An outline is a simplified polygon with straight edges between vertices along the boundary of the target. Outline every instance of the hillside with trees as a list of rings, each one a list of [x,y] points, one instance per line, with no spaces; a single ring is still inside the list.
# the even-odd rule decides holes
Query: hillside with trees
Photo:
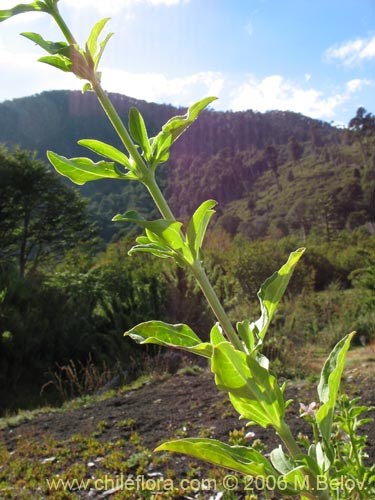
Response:
[[[44,159],[47,148],[69,157],[87,155],[76,143],[78,139],[93,138],[119,145],[93,95],[61,91],[0,103],[0,177],[0,393],[2,404],[0,414],[11,408],[32,406],[44,399],[55,402],[97,388],[82,383],[70,386],[67,373],[87,373],[95,366],[98,382],[125,369],[134,377],[161,351],[138,346],[123,337],[123,332],[142,321],[158,318],[170,323],[188,323],[202,338],[206,338],[214,320],[189,275],[167,260],[160,263],[145,256],[127,257],[127,252],[133,243],[135,230],[130,224],[110,222],[114,215],[135,208],[148,218],[158,217],[146,191],[134,183],[105,180],[77,188],[50,169]],[[182,221],[205,199],[212,198],[219,202],[206,239],[205,263],[218,295],[233,322],[244,317],[254,320],[258,314],[257,292],[261,283],[285,261],[288,253],[303,245],[308,247],[267,339],[266,353],[285,376],[304,370],[295,360],[304,358],[300,351],[314,345],[332,346],[343,334],[355,329],[364,343],[374,338],[375,240],[375,116],[360,107],[344,131],[295,113],[273,111],[263,114],[250,111],[238,113],[206,111],[177,143],[169,160],[160,170],[160,184]],[[166,120],[184,110],[113,95],[114,102],[125,121],[130,107],[136,105],[144,116],[150,135],[155,134]],[[59,384],[60,392],[51,390]]]
[[[307,169],[312,170],[310,157],[321,157],[324,164],[330,154],[338,156],[332,149],[338,149],[344,133],[329,125],[296,113],[274,111],[264,114],[251,111],[241,112],[220,112],[206,111],[175,146],[169,161],[161,171],[160,176],[170,201],[180,216],[186,215],[207,197],[216,199],[223,211],[228,203],[241,199],[246,200],[250,206],[258,200],[256,181],[267,177],[270,172],[278,191],[282,191],[279,177],[284,170],[288,178],[292,177],[298,154],[300,167],[309,158]],[[39,157],[45,159],[45,150],[51,150],[68,157],[84,156],[87,152],[77,144],[78,139],[89,138],[99,139],[121,148],[119,141],[94,96],[89,93],[53,91],[30,97],[0,103],[0,143],[10,146],[17,144],[26,149],[36,151]],[[107,241],[125,234],[119,226],[109,222],[114,214],[129,209],[138,209],[144,214],[156,215],[148,195],[140,186],[129,183],[120,183],[107,180],[100,183],[90,183],[81,188],[81,193],[90,199],[90,209],[99,225],[102,237]],[[154,135],[172,115],[183,114],[186,110],[136,100],[113,93],[111,97],[125,123],[130,108],[135,105],[144,117],[150,136]],[[293,166],[289,167],[290,140],[294,141]],[[245,211],[241,209],[237,216],[246,222],[246,218],[250,217],[250,209]],[[271,146],[274,150],[274,161],[266,158],[265,153]],[[304,147],[303,156],[297,150]]]

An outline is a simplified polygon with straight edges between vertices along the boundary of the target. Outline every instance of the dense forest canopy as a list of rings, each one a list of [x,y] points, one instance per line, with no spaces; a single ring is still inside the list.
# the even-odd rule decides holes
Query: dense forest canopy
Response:
[[[279,197],[284,198],[291,185],[306,184],[310,182],[308,173],[297,167],[302,165],[303,157],[310,162],[308,169],[313,177],[321,166],[326,194],[330,196],[329,191],[342,188],[332,179],[337,177],[336,167],[343,161],[339,177],[341,181],[347,174],[347,170],[359,167],[356,148],[347,151],[344,158],[341,146],[345,140],[354,142],[362,125],[353,125],[352,130],[341,131],[326,123],[294,113],[274,111],[263,113],[249,111],[242,112],[220,112],[206,111],[174,147],[170,160],[160,172],[160,180],[175,211],[181,218],[190,213],[206,198],[216,199],[222,212],[234,203],[228,210],[247,226],[257,226],[260,218],[264,221],[264,212],[271,213],[269,203],[266,211],[259,203],[259,182],[267,181],[266,190],[273,189],[266,177],[271,175]],[[77,143],[78,139],[89,138],[98,139],[122,147],[93,94],[63,91],[53,91],[30,97],[0,103],[0,142],[10,146],[18,144],[23,148],[36,151],[40,158],[45,159],[45,150],[51,150],[68,157],[86,155],[85,151]],[[130,209],[137,209],[144,215],[157,216],[146,190],[137,184],[106,180],[100,183],[90,183],[81,188],[81,193],[90,199],[89,208],[99,225],[102,237],[108,242],[127,233],[122,226],[110,222],[114,214]],[[155,135],[170,117],[185,111],[168,105],[161,105],[140,101],[116,94],[111,94],[113,101],[126,123],[130,107],[137,106],[145,119],[150,136]],[[367,147],[360,140],[362,157]],[[274,150],[273,160],[264,153]],[[235,204],[241,199],[241,210]],[[279,213],[282,218],[288,213]],[[247,204],[250,208],[243,208]]]

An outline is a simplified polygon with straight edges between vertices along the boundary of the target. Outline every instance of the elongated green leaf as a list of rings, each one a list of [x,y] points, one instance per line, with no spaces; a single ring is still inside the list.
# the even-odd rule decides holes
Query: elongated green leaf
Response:
[[[194,213],[188,225],[187,229],[186,238],[189,246],[195,258],[199,258],[200,250],[202,246],[203,241],[209,222],[211,218],[215,212],[212,208],[218,203],[213,200],[204,201]]]
[[[47,153],[48,158],[57,171],[61,174],[67,177],[76,184],[82,185],[89,181],[105,178],[120,179],[125,179],[127,178],[126,174],[123,174],[118,171],[113,163],[106,162],[102,161],[95,163],[91,160],[87,158],[76,158],[68,159],[49,151]]]
[[[65,72],[72,72],[73,66],[70,60],[67,58],[58,54],[58,55],[45,56],[38,59],[39,62],[42,62],[61,70]]]
[[[139,236],[136,240],[139,244],[134,246],[129,250],[128,254],[132,255],[137,252],[150,253],[158,257],[163,258],[175,258],[176,255],[174,251],[160,241],[156,242],[146,236]]]
[[[315,476],[316,472],[320,473],[319,468],[313,459],[302,454],[298,459],[294,460],[289,456],[285,454],[281,446],[280,446],[271,452],[270,457],[271,462],[275,469],[282,474],[282,477],[289,486],[289,490],[294,490],[294,494],[297,492],[309,491],[309,479],[305,475],[306,471],[309,470],[311,476]]]
[[[272,476],[276,479],[279,475],[268,460],[260,453],[253,449],[241,446],[231,446],[214,439],[196,438],[186,438],[164,443],[156,448],[155,451],[168,451],[186,454],[206,461],[241,473],[258,477],[268,478]]]
[[[170,147],[181,135],[196,119],[203,110],[212,102],[217,99],[215,97],[208,97],[201,100],[189,107],[187,113],[182,116],[176,116],[172,118],[162,127],[162,131],[152,140],[152,147],[154,155],[154,161],[156,164],[165,161],[165,157],[168,156],[168,152]]]
[[[43,2],[39,1],[35,1],[28,4],[19,4],[12,8],[4,10],[0,10],[0,22],[4,21],[7,19],[19,14],[26,13],[24,12],[41,11],[48,12],[48,8]]]
[[[270,458],[272,463],[276,470],[283,474],[287,473],[294,469],[295,465],[293,461],[289,456],[285,454],[280,445],[279,447],[271,451]]]
[[[148,253],[160,258],[176,258],[174,252],[160,245],[153,243],[147,243],[149,244],[136,245],[131,248],[127,254],[132,255],[135,253]]]
[[[110,18],[104,18],[95,24],[91,31],[87,41],[86,44],[87,49],[91,56],[94,61],[95,59],[98,48],[98,38],[103,29]]]
[[[211,344],[213,345],[217,345],[221,343],[221,342],[225,342],[225,339],[223,335],[222,329],[219,323],[216,323],[212,329],[211,328],[210,336]]]
[[[163,247],[167,250],[168,248],[172,250],[179,256],[189,263],[194,261],[193,257],[189,248],[184,241],[181,231],[182,223],[177,221],[171,221],[163,219],[152,221],[147,221],[136,212],[132,211],[128,211],[123,215],[116,215],[113,219],[113,221],[123,221],[135,223],[146,229],[146,233],[148,238],[151,242]]]
[[[241,338],[245,344],[249,352],[253,351],[255,347],[256,339],[250,325],[250,321],[249,320],[245,320],[241,322],[237,322],[236,327],[239,334]]]
[[[274,313],[286,289],[292,275],[295,267],[305,250],[304,247],[291,253],[287,262],[287,263],[282,266],[279,271],[275,273],[265,281],[258,293],[258,297],[260,302],[261,314],[260,318],[254,323],[251,324],[251,328],[254,334],[258,336],[262,340],[266,333]]]
[[[41,35],[31,32],[24,32],[20,34],[28,39],[32,41],[48,52],[49,54],[54,55],[59,53],[63,50],[67,50],[70,46],[65,42],[57,42],[47,41],[43,39]]]
[[[271,425],[277,429],[281,428],[282,420],[285,413],[285,404],[282,392],[274,376],[266,369],[260,365],[256,359],[252,356],[236,350],[229,342],[223,342],[215,346],[212,358],[212,370],[215,375],[215,382],[219,389],[227,392],[234,407],[242,416],[264,427]]]
[[[316,420],[323,438],[327,442],[329,443],[332,426],[334,410],[340,385],[347,352],[350,346],[351,340],[354,334],[354,332],[345,337],[339,342],[335,346],[325,363],[321,373],[320,380],[318,386],[318,393],[321,405],[316,415]],[[329,456],[329,459],[332,460],[333,456]]]
[[[151,155],[151,150],[149,140],[145,123],[142,116],[137,108],[132,107],[129,112],[129,129],[132,136],[135,141],[141,146],[144,153],[146,159],[149,159]]]
[[[212,102],[218,98],[214,97],[207,97],[195,103],[189,107],[187,113],[182,116],[176,116],[169,120],[163,127],[162,131],[166,133],[171,134],[172,138],[172,142],[175,142],[181,135],[196,119],[203,110]]]
[[[159,321],[150,321],[139,324],[124,334],[129,336],[139,344],[145,344],[149,343],[181,349],[206,357],[210,358],[212,354],[212,348],[211,344],[202,342],[200,338],[187,325],[181,324],[172,325]]]
[[[95,70],[96,70],[100,62],[102,55],[107,44],[110,38],[112,37],[114,33],[108,33],[106,36],[99,45],[99,50],[94,60],[95,64]]]
[[[100,141],[91,139],[86,139],[82,140],[78,140],[78,144],[87,148],[99,155],[114,161],[122,165],[131,171],[133,168],[128,158],[125,154],[114,147],[110,145]]]

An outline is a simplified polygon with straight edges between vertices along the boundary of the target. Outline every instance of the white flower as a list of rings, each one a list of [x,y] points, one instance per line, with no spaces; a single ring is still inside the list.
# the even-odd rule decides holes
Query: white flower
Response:
[[[250,440],[254,438],[255,437],[255,433],[250,431],[251,432],[247,432],[244,437],[245,440]]]
[[[309,416],[310,416],[314,417],[317,409],[317,404],[316,402],[312,402],[307,406],[302,403],[300,403],[300,417]]]

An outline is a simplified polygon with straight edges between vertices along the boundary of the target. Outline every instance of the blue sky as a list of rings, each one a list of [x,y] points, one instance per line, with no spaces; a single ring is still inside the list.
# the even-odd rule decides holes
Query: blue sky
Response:
[[[115,33],[102,60],[103,85],[107,90],[150,101],[186,106],[208,94],[220,97],[213,107],[222,110],[290,110],[333,123],[346,125],[360,105],[375,114],[375,0],[59,0],[60,9],[79,41],[84,42],[93,24],[102,17],[112,17],[107,29]],[[35,31],[52,41],[62,37],[46,14],[32,13],[18,16],[0,25],[0,101],[33,94],[52,89],[80,89],[82,85],[72,77],[35,61],[43,52],[18,34],[22,31]],[[0,0],[0,8],[15,6],[16,0]]]

